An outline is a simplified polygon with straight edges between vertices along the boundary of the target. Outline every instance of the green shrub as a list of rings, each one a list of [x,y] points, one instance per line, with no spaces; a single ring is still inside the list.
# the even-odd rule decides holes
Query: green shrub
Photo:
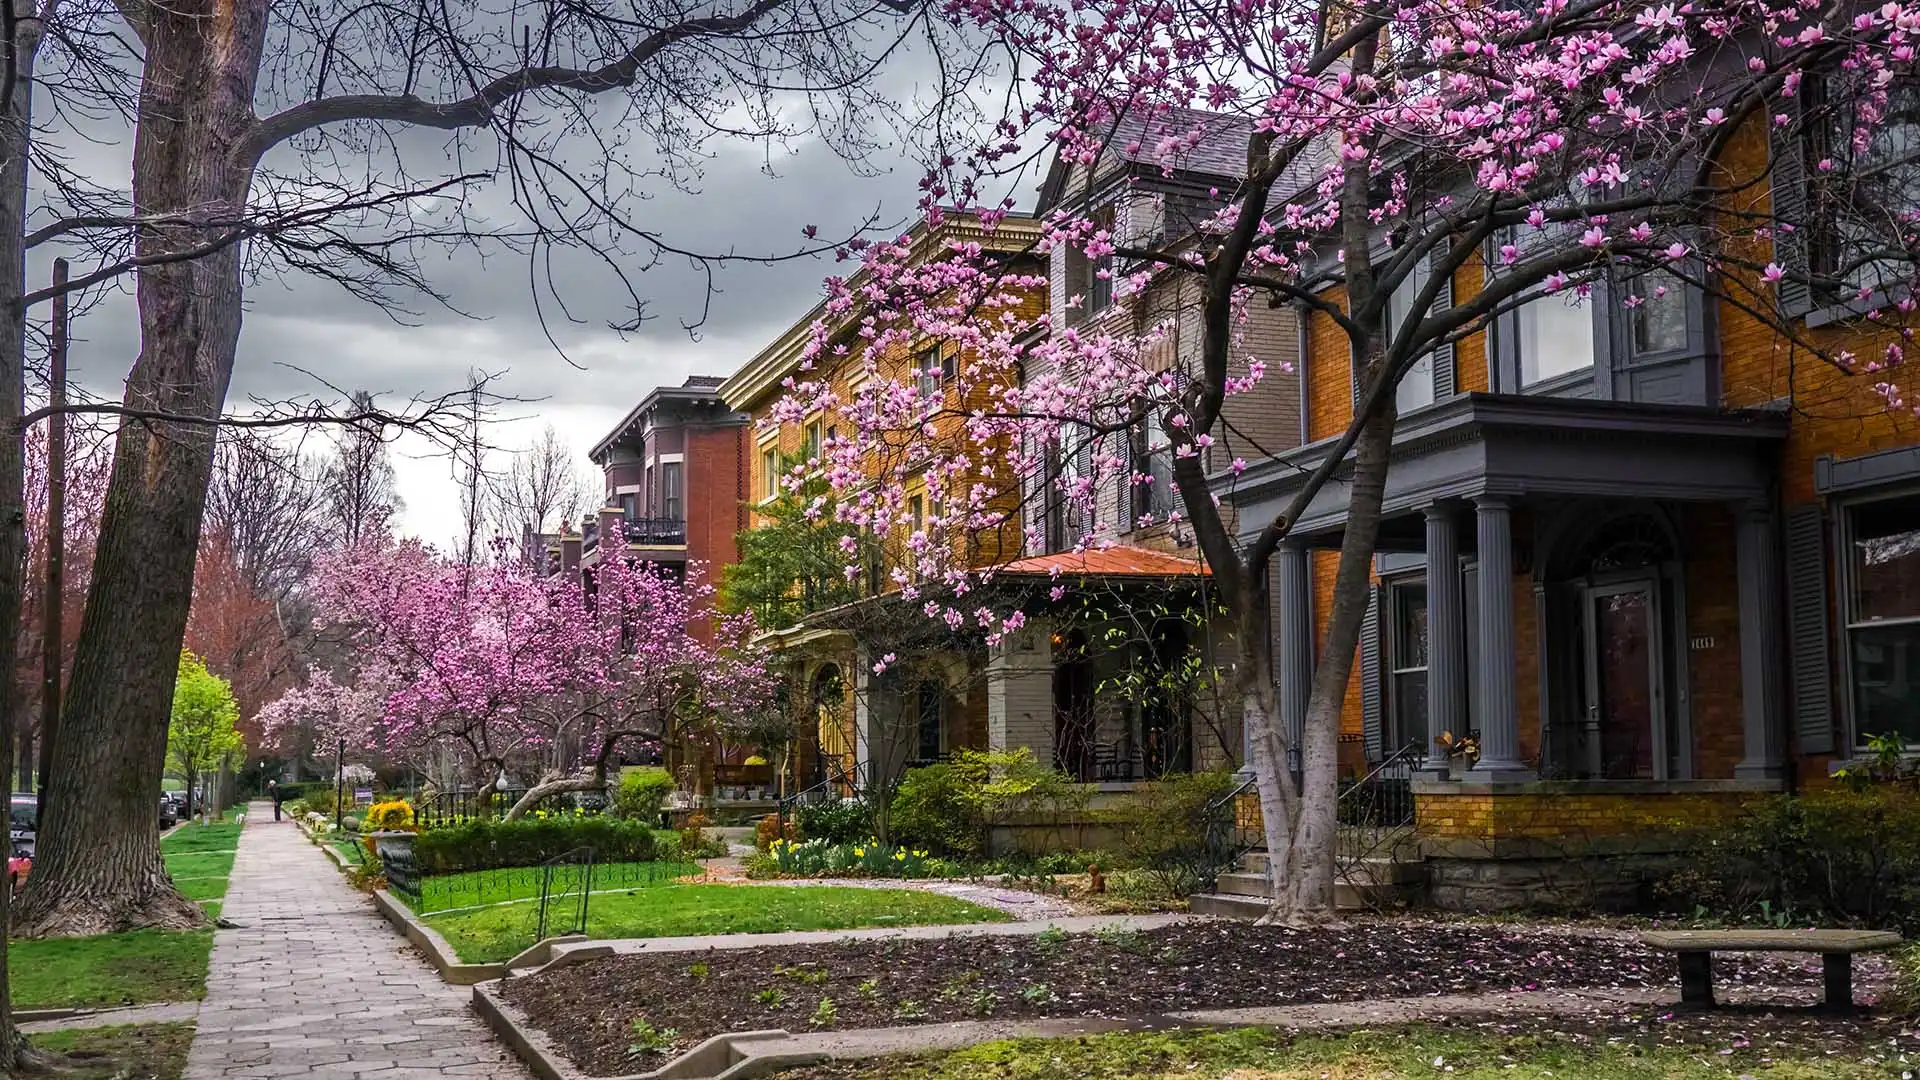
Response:
[[[336,810],[336,790],[331,784],[327,785],[314,785],[309,788],[304,796],[309,811],[319,813],[332,818]],[[352,809],[352,804],[349,795],[347,809]]]
[[[1014,821],[1038,823],[1083,809],[1092,791],[1035,759],[1029,748],[990,752],[960,751],[951,762],[910,770],[901,782],[890,808],[890,827],[894,839],[960,858],[977,858],[985,854],[992,827]]]
[[[616,817],[628,820],[656,823],[667,798],[677,786],[665,769],[647,768],[628,771],[623,774],[613,799],[611,813]]]
[[[1677,906],[1745,919],[1760,915],[1800,922],[1812,921],[1920,931],[1920,793],[1904,785],[1833,786],[1805,794],[1767,799],[1727,828],[1706,834],[1697,856],[1660,890]]]
[[[1170,777],[1144,787],[1106,816],[1116,832],[1118,854],[1148,880],[1148,892],[1183,898],[1209,886],[1223,867],[1209,840],[1208,808],[1232,790],[1236,782],[1231,772],[1217,771]]]
[[[820,804],[802,806],[795,812],[795,819],[801,838],[809,840],[823,840],[829,843],[850,843],[872,836],[875,831],[873,804],[864,799],[848,798]]]
[[[549,815],[506,821],[482,819],[424,831],[416,836],[413,847],[416,862],[426,874],[443,874],[485,869],[531,866],[580,847],[594,848],[596,862],[637,862],[654,860],[663,856],[654,828],[641,821],[626,821],[601,815]]]
[[[1910,945],[1893,955],[1893,985],[1878,1003],[1884,1009],[1900,1016],[1920,1016],[1920,945]]]

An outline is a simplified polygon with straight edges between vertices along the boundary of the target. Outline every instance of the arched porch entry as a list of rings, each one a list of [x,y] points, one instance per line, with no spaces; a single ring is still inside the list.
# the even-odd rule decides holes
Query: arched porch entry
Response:
[[[1680,532],[1671,514],[1661,504],[1582,500],[1565,506],[1547,520],[1535,578],[1543,633],[1541,768],[1545,775],[1563,778],[1622,780],[1683,780],[1694,775],[1687,704],[1685,564]]]

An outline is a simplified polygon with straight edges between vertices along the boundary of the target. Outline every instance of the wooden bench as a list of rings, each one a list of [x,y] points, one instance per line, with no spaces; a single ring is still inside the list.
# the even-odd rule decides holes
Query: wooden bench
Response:
[[[1902,943],[1900,935],[1893,932],[1808,929],[1784,930],[1670,931],[1641,933],[1641,941],[1654,949],[1678,954],[1683,1004],[1709,1007],[1714,1004],[1710,958],[1714,952],[1785,952],[1820,953],[1823,959],[1826,1007],[1838,1010],[1852,1010],[1852,956],[1856,953],[1889,949]]]

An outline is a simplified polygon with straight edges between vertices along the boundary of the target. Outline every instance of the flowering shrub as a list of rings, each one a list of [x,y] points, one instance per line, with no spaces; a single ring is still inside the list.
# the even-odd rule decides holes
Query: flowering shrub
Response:
[[[934,865],[927,851],[889,845],[870,839],[862,843],[836,844],[821,840],[796,842],[780,838],[769,845],[768,853],[780,874],[799,877],[832,876],[917,878],[933,876]]]
[[[374,803],[364,817],[362,825],[366,831],[378,831],[404,829],[410,827],[414,820],[413,808],[406,802],[398,799]]]

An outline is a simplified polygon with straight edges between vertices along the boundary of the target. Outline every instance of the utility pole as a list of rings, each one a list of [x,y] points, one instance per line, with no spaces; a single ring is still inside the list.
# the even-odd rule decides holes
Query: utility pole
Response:
[[[43,684],[38,766],[39,813],[45,818],[49,773],[61,713],[63,640],[65,458],[66,415],[58,410],[66,404],[68,325],[68,302],[64,289],[53,296],[49,341],[49,408],[47,473],[48,485],[45,592],[43,619]],[[53,261],[53,281],[56,288],[68,283],[69,263],[62,257]]]

